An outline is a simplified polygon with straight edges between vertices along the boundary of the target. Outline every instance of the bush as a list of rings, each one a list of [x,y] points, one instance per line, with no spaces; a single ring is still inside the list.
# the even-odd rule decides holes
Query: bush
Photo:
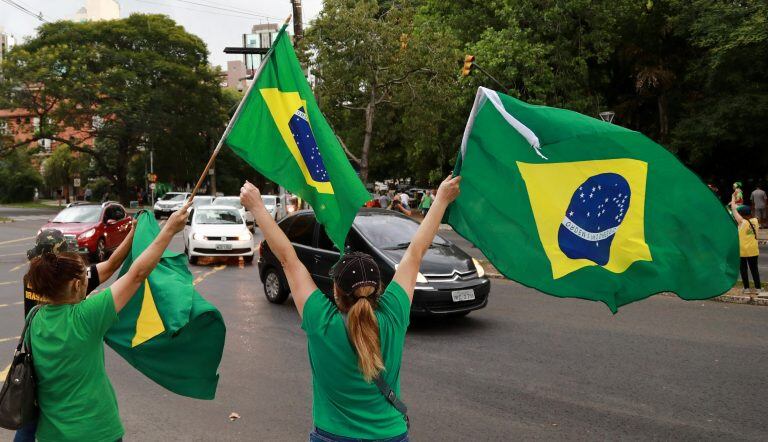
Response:
[[[101,201],[104,195],[111,190],[112,185],[111,181],[106,178],[100,177],[92,180],[88,183],[86,187],[91,189],[92,193],[91,201]]]
[[[0,160],[0,203],[12,203],[33,201],[36,189],[42,186],[42,178],[39,173],[31,164],[27,155],[19,152],[15,152]]]

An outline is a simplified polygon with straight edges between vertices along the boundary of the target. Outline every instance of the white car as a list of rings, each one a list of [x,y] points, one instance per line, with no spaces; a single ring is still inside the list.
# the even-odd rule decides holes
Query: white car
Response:
[[[190,193],[184,192],[168,192],[156,202],[153,208],[156,219],[160,219],[161,217],[168,216],[175,211],[181,208],[190,195]]]
[[[196,264],[199,257],[221,257],[242,256],[246,264],[252,263],[254,256],[254,238],[239,211],[231,206],[216,206],[212,205],[195,208],[188,219],[184,232],[185,251],[191,264]]]
[[[209,206],[213,204],[214,198],[213,196],[201,195],[196,195],[193,200],[193,204],[192,206],[193,208],[197,208],[203,206]]]
[[[241,216],[245,219],[247,225],[252,229],[255,223],[253,214],[246,210],[244,206],[242,205],[239,196],[222,196],[217,198],[213,201],[213,205],[220,206],[228,206],[236,208],[240,212]]]
[[[265,205],[267,212],[271,215],[273,219],[278,220],[279,218],[277,215],[279,205],[278,197],[274,195],[262,195],[262,199]]]

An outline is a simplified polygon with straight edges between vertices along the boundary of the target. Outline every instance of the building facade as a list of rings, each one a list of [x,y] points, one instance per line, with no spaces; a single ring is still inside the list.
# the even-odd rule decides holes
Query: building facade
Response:
[[[75,14],[74,20],[79,22],[90,21],[107,20],[120,19],[120,4],[115,0],[86,0],[85,6],[80,8]]]

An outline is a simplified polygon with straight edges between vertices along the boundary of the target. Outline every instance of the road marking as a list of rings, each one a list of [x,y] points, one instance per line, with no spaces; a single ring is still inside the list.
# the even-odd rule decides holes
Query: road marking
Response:
[[[24,303],[23,301],[19,301],[21,302],[17,302],[8,304],[0,304],[0,308],[8,307],[14,305],[20,305]]]
[[[0,282],[0,286],[14,284],[18,283],[18,281],[6,281],[4,282]]]
[[[23,263],[9,270],[9,274],[11,272],[14,272],[18,270],[27,265],[27,263]]]
[[[25,255],[28,253],[24,252],[20,252],[18,253],[4,254],[0,255],[0,257],[5,257],[14,256]]]
[[[16,341],[20,339],[20,336],[16,336],[14,337],[4,338],[0,338],[0,343],[6,342],[8,341],[12,341],[16,340]]]
[[[11,364],[9,364],[6,368],[1,371],[0,372],[0,381],[4,382],[7,376],[7,374],[11,366]]]
[[[204,280],[209,276],[225,268],[227,266],[225,265],[220,265],[215,267],[211,270],[199,276],[194,280],[193,285],[197,285],[198,284]]]
[[[0,242],[0,245],[2,245],[31,240],[36,238],[36,236],[31,236],[29,237],[21,238],[13,240],[11,240]]]

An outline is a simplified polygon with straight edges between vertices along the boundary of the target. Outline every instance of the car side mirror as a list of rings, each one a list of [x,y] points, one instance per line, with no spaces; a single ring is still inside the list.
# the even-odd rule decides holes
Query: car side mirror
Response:
[[[114,219],[108,219],[106,223],[106,224],[110,226],[115,224],[118,222]]]

